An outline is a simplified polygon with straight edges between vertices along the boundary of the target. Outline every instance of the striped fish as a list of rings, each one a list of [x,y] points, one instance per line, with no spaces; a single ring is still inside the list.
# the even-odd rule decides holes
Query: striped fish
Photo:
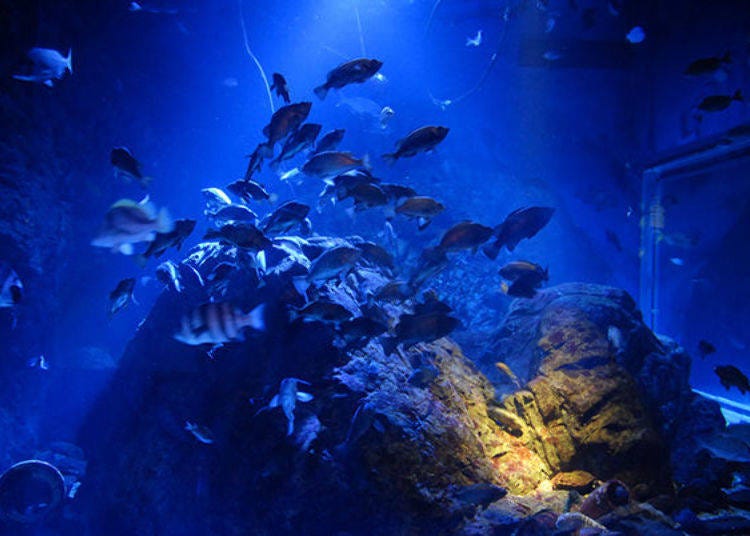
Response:
[[[220,303],[211,302],[202,305],[182,317],[180,330],[173,335],[175,339],[187,345],[218,344],[244,340],[243,330],[249,327],[259,331],[265,331],[264,312],[265,305],[261,304],[246,314],[229,303]]]

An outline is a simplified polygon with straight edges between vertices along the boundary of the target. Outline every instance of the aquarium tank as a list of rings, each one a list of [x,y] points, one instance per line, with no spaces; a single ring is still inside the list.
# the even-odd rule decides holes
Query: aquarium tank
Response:
[[[750,113],[750,3],[738,0],[0,0],[0,535],[79,536],[308,535],[312,536],[749,535],[750,529]]]

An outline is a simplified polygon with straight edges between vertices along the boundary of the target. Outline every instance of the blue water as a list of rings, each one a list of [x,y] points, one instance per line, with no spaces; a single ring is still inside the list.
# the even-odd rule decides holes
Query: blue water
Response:
[[[79,427],[116,369],[116,362],[162,290],[153,278],[154,260],[141,270],[130,258],[89,246],[108,207],[120,198],[140,199],[145,195],[176,218],[195,218],[199,224],[181,253],[198,244],[209,224],[203,217],[202,187],[223,187],[244,175],[248,155],[264,138],[260,131],[283,102],[269,93],[245,46],[245,40],[269,79],[275,71],[287,77],[293,102],[308,100],[314,103],[308,121],[347,131],[340,149],[371,157],[374,173],[385,181],[407,185],[446,204],[447,209],[422,233],[406,219],[393,220],[396,237],[415,251],[433,243],[454,223],[467,219],[495,226],[516,207],[555,206],[553,221],[535,237],[493,263],[479,254],[462,256],[437,279],[438,288],[463,321],[477,328],[455,334],[458,341],[478,353],[488,332],[497,327],[511,300],[501,293],[497,267],[510,259],[528,259],[550,268],[550,285],[577,280],[623,288],[637,298],[642,285],[640,259],[644,201],[641,197],[642,169],[675,148],[708,140],[750,120],[747,104],[734,101],[724,112],[698,113],[695,108],[706,95],[750,93],[750,13],[742,1],[626,2],[621,14],[611,14],[605,1],[461,0],[295,0],[145,1],[132,11],[127,1],[63,2],[0,2],[0,102],[3,115],[1,177],[17,186],[4,193],[0,252],[24,280],[25,300],[12,311],[0,310],[0,333],[7,351],[0,359],[6,420],[0,429],[0,470],[50,441],[75,441]],[[659,332],[682,343],[695,358],[692,385],[715,394],[728,395],[712,371],[715,364],[733,364],[748,372],[750,282],[747,278],[748,201],[748,161],[685,177],[667,210],[667,228],[697,238],[689,246],[663,246],[661,256]],[[282,200],[299,199],[310,204],[313,229],[320,234],[360,234],[376,241],[384,237],[385,219],[375,211],[351,215],[329,203],[316,211],[320,181],[284,182],[266,166],[255,178]],[[32,46],[73,51],[73,71],[50,88],[12,79]],[[381,78],[333,90],[323,102],[312,91],[336,65],[359,56],[382,60]],[[388,165],[380,156],[413,129],[426,125],[447,125],[451,133],[434,151]],[[108,152],[121,144],[129,148],[154,180],[148,191],[114,178]],[[715,76],[687,77],[681,73],[694,58],[721,55],[731,50],[733,60]],[[125,277],[136,277],[135,303],[108,319],[108,293]],[[701,361],[696,350],[700,338],[713,342],[718,352]],[[383,129],[374,111],[386,106],[396,113]],[[642,43],[628,43],[626,34],[639,25],[647,35]],[[28,360],[43,353],[50,370],[28,367]],[[82,358],[95,354],[108,365],[80,366]],[[304,164],[304,155],[283,163],[280,173]],[[581,19],[586,8],[596,9],[592,25]],[[606,229],[618,237],[620,249],[607,239]],[[465,44],[481,30],[479,46]],[[747,399],[734,390],[728,396],[743,403]],[[21,161],[25,172],[7,163]],[[172,249],[165,258],[183,258]],[[9,158],[18,147],[23,157]]]

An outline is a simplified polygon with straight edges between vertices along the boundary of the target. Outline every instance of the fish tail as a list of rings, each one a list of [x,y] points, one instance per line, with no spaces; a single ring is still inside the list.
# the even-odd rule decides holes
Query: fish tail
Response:
[[[418,220],[418,230],[422,231],[423,230],[431,223],[431,219],[430,218],[420,217]]]
[[[69,50],[68,54],[66,58],[66,67],[71,74],[72,75],[73,74],[72,61],[72,48],[69,48]]]
[[[246,315],[238,320],[238,325],[245,327],[250,327],[258,331],[266,331],[265,318],[265,304],[260,304]]]
[[[738,89],[734,94],[732,98],[732,99],[740,102],[744,102],[744,98],[740,89]]]
[[[391,165],[395,163],[398,158],[398,156],[394,153],[386,153],[388,154],[383,154],[382,157],[387,163]]]
[[[495,240],[493,243],[487,244],[482,247],[483,252],[489,259],[494,260],[496,259],[499,253],[502,246],[500,240]]]
[[[322,100],[324,100],[328,92],[328,87],[324,84],[314,89],[314,93]]]

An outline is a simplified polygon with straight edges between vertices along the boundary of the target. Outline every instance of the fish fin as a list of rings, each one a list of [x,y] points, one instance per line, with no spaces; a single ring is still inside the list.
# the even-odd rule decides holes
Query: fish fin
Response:
[[[159,212],[157,218],[157,226],[158,232],[163,233],[167,233],[172,231],[174,227],[174,224],[166,208],[162,208]]]
[[[484,245],[482,248],[483,253],[491,260],[495,260],[497,257],[501,248],[500,242],[498,241],[492,242],[494,243]]]
[[[395,337],[386,337],[381,340],[382,347],[385,355],[388,356],[392,354],[396,349],[399,343],[398,339]]]
[[[272,398],[267,407],[270,408],[274,408],[279,406],[279,395],[277,394],[272,397]]]
[[[393,165],[396,161],[398,158],[395,153],[387,153],[380,156],[388,163],[388,164]]]
[[[69,48],[68,56],[67,56],[65,60],[66,62],[66,67],[72,76],[73,72],[72,63],[72,48]]]
[[[120,246],[116,248],[116,251],[128,256],[134,254],[134,249],[132,244],[129,243],[125,243],[120,245]]]
[[[369,155],[370,154],[365,154],[363,158],[362,159],[362,165],[368,172],[372,170],[371,159]]]
[[[264,315],[265,311],[265,304],[261,304],[256,307],[247,315],[247,319],[248,323],[247,325],[258,331],[265,331],[266,328]]]
[[[418,230],[423,230],[431,223],[431,219],[422,217],[421,216],[418,220]]]
[[[257,266],[264,272],[266,271],[267,267],[266,256],[265,251],[262,250],[257,253],[255,258],[256,260]]]
[[[296,396],[298,401],[303,402],[309,402],[313,400],[314,396],[311,394],[303,392],[297,392]]]
[[[53,81],[50,79],[48,79],[43,82],[43,84],[46,86],[52,88],[54,85]]]
[[[292,413],[290,418],[289,416],[288,420],[287,435],[287,436],[291,436],[293,434],[294,430],[294,416]]]
[[[309,289],[310,285],[306,278],[302,277],[297,277],[292,279],[292,282],[297,292],[307,300],[307,290]]]
[[[325,84],[321,86],[314,88],[314,92],[321,100],[325,99],[328,92],[328,89]]]

